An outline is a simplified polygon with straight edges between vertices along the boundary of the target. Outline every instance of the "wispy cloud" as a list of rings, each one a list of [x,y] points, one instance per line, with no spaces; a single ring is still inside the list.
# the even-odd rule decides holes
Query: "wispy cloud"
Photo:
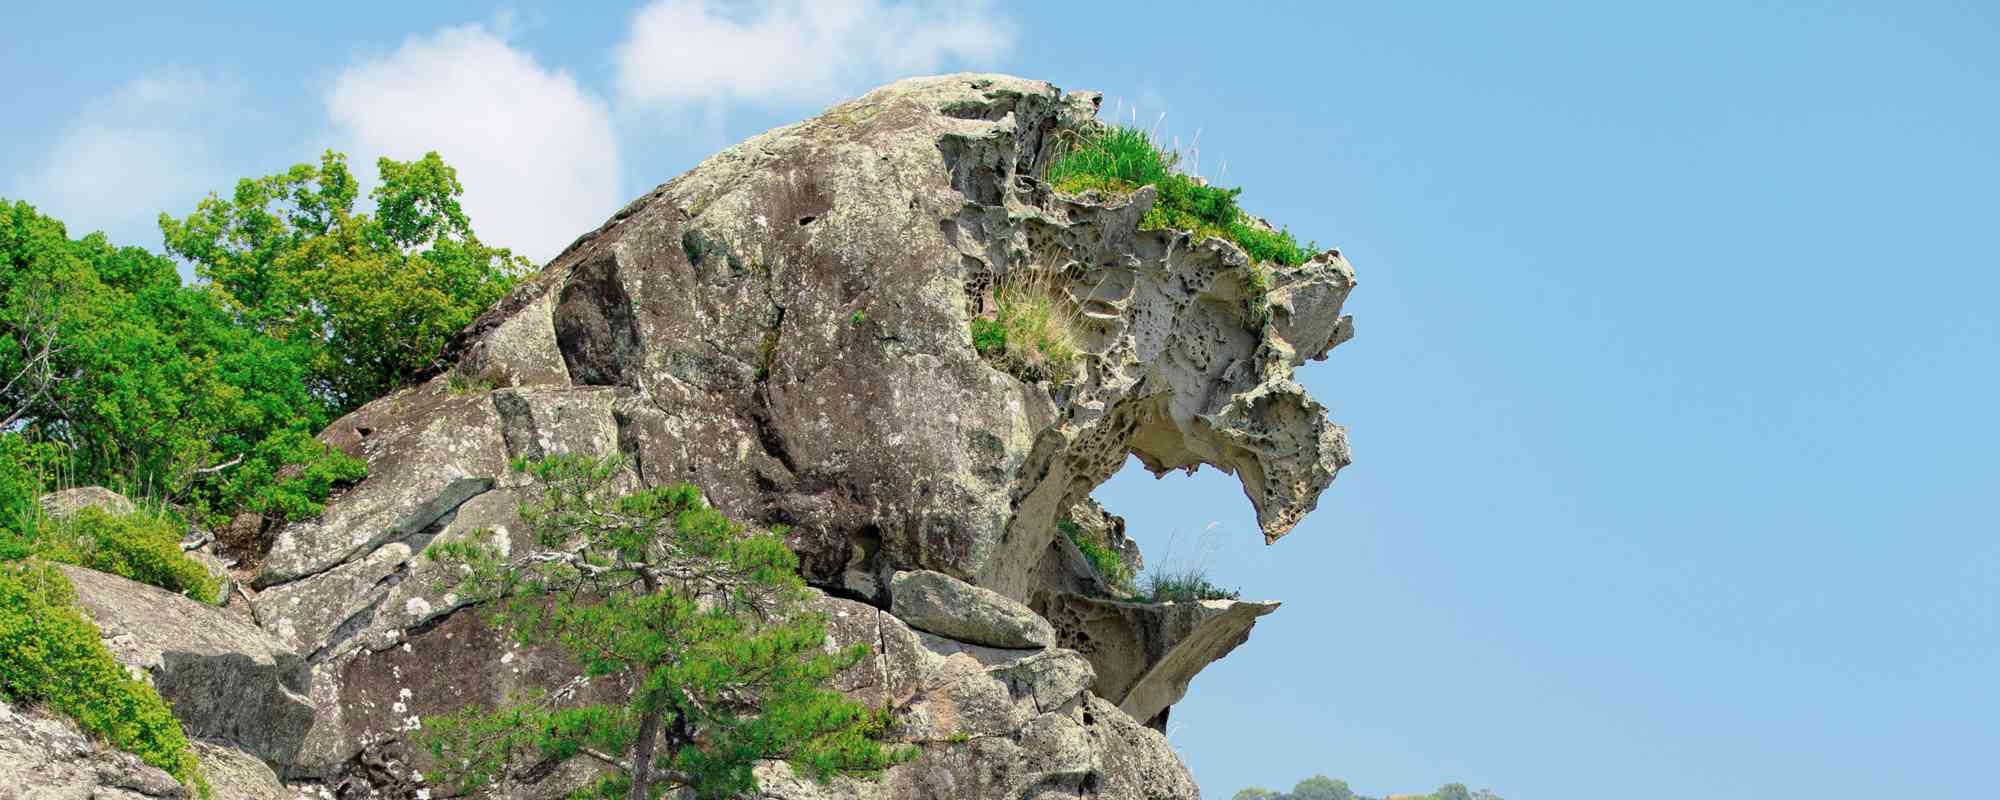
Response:
[[[45,213],[69,223],[71,236],[102,229],[117,244],[160,245],[156,222],[159,212],[184,213],[205,193],[226,188],[227,177],[210,132],[240,104],[241,88],[231,80],[186,69],[170,68],[131,81],[110,94],[90,101],[67,127],[40,165],[21,179],[18,198],[34,203]]]
[[[513,249],[539,262],[553,256],[577,235],[598,225],[621,205],[620,158],[608,107],[564,70],[546,67],[493,29],[473,24],[410,38],[391,54],[352,65],[337,76],[326,96],[326,108],[335,129],[334,141],[349,152],[360,174],[373,175],[372,161],[380,155],[408,161],[434,149],[457,170],[466,190],[463,204],[484,240]]]
[[[637,11],[625,39],[616,47],[617,89],[621,103],[640,109],[670,109],[699,105],[745,104],[763,106],[826,102],[892,78],[938,71],[947,67],[985,68],[1014,45],[1014,25],[985,2],[892,2],[888,0],[763,0],[747,3],[722,3],[709,0],[658,0]]]

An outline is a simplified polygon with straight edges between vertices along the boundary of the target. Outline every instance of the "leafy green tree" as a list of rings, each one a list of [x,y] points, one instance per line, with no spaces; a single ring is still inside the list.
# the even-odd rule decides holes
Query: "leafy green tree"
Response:
[[[231,313],[256,332],[310,350],[308,383],[333,416],[390,391],[431,368],[447,340],[503,295],[531,265],[504,249],[482,244],[457,199],[464,191],[454,171],[433,152],[414,162],[378,160],[381,183],[367,195],[375,206],[373,214],[356,211],[359,187],[342,154],[326,152],[317,165],[299,164],[280,174],[240,181],[231,197],[209,196],[184,220],[162,215],[160,222],[169,253],[194,263],[197,274],[213,286]]]
[[[1290,793],[1282,793],[1255,787],[1247,788],[1237,793],[1233,800],[1376,800],[1353,792],[1346,782],[1330,778],[1324,775],[1317,775],[1298,782]],[[1414,800],[1503,800],[1497,795],[1487,790],[1469,791],[1462,783],[1444,785],[1434,792],[1420,797],[1413,795],[1392,795],[1396,797],[1408,797]]]
[[[883,742],[890,719],[826,687],[833,675],[866,657],[865,645],[828,652],[824,618],[803,606],[809,596],[790,548],[773,532],[751,534],[706,504],[697,488],[683,484],[616,493],[623,472],[617,458],[561,456],[517,465],[535,478],[541,495],[520,509],[537,542],[532,552],[507,554],[478,538],[433,544],[430,557],[458,568],[454,588],[491,607],[494,620],[524,644],[557,644],[577,658],[590,678],[615,676],[632,689],[622,703],[568,706],[561,696],[531,697],[497,711],[476,708],[426,722],[423,740],[442,766],[440,778],[465,793],[511,774],[516,765],[546,763],[582,755],[613,768],[586,796],[643,800],[683,787],[699,798],[736,797],[756,791],[755,766],[781,760],[816,780],[842,774],[867,777],[914,754]]]
[[[1290,796],[1290,800],[1356,800],[1356,796],[1346,782],[1329,778],[1323,775],[1317,775],[1301,781],[1296,784]]]
[[[1465,785],[1455,783],[1442,786],[1430,796],[1435,800],[1474,800],[1473,794]]]
[[[159,498],[221,515],[242,508],[294,517],[316,512],[332,481],[358,479],[363,464],[313,442],[311,434],[329,422],[328,410],[307,384],[312,351],[295,343],[273,339],[237,322],[210,290],[182,285],[174,262],[139,248],[115,248],[99,233],[71,241],[62,224],[21,203],[0,203],[0,333],[0,429],[25,441],[6,450],[18,468],[57,478],[59,484],[104,484],[134,496]],[[298,475],[277,476],[289,464]]]

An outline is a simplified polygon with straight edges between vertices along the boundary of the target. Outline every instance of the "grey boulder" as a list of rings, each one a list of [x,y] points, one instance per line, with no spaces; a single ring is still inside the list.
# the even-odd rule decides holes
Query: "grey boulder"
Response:
[[[1024,605],[994,591],[975,586],[942,573],[925,570],[898,572],[891,581],[891,612],[910,626],[965,642],[1003,648],[1043,648],[1055,643],[1055,633],[1049,622]]]

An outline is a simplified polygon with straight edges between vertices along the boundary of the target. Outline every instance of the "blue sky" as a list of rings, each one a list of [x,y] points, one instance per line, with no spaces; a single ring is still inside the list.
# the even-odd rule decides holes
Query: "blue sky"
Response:
[[[1300,375],[1350,431],[1357,461],[1289,538],[1264,548],[1234,481],[1211,471],[1159,481],[1130,469],[1098,492],[1156,558],[1206,558],[1221,581],[1287,604],[1175,708],[1171,736],[1211,798],[1326,772],[1374,794],[1462,781],[1518,800],[1936,796],[1976,795],[2000,740],[2000,523],[1996,523],[2000,268],[1989,241],[2000,205],[2000,10],[1977,4],[1447,4],[1146,4],[917,5],[855,0],[842,7],[756,4],[711,17],[684,1],[579,14],[552,3],[347,3],[331,8],[10,5],[0,38],[8,124],[0,127],[0,191],[128,242],[158,246],[152,215],[332,147],[409,156],[434,147],[463,168],[482,235],[541,256],[716,148],[902,74],[989,68],[1107,92],[1185,139],[1200,130],[1202,172],[1245,188],[1245,206],[1348,254],[1362,279],[1350,302],[1360,336]]]

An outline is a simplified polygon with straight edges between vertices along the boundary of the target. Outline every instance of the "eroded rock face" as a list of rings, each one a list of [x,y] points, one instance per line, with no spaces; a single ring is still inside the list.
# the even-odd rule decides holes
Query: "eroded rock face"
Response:
[[[1181,695],[1194,671],[1240,642],[1262,607],[1120,612],[1070,629],[1093,632],[1089,651],[1022,605],[1038,604],[1045,615],[1107,589],[1056,528],[1132,453],[1157,472],[1211,465],[1239,477],[1268,542],[1290,531],[1349,459],[1344,435],[1290,375],[1352,334],[1340,308],[1354,275],[1336,251],[1274,273],[1263,301],[1249,296],[1247,257],[1230,242],[1135,228],[1153,193],[1113,202],[1055,194],[1038,180],[1061,132],[1091,118],[1098,98],[1006,76],[958,75],[907,80],[728,149],[627,206],[473,324],[449,349],[442,367],[504,388],[460,394],[446,375],[374,402],[336,422],[321,438],[369,462],[370,477],[332,497],[322,517],[281,527],[254,583],[256,621],[306,662],[315,717],[283,777],[337,797],[412,796],[425,760],[406,740],[424,718],[527,688],[617,694],[623,687],[582,685],[560,654],[513,647],[454,596],[437,592],[427,544],[488,530],[503,548],[527,546],[515,508],[524,492],[509,460],[569,452],[624,454],[629,485],[693,482],[726,514],[754,525],[784,525],[841,643],[868,642],[875,655],[840,677],[842,690],[893,709],[904,737],[923,746],[923,758],[875,783],[816,786],[772,769],[765,790],[780,797],[1010,798],[1085,793],[1131,799],[1197,796],[1190,777],[1158,732],[1143,725]],[[971,347],[969,320],[990,310],[993,288],[1025,270],[1045,274],[1076,312],[1084,355],[1071,383],[1026,382],[986,361]],[[892,580],[933,574],[958,597],[915,610]],[[500,794],[534,798],[577,776],[560,769]],[[952,624],[952,605],[1004,611],[972,629]]]

